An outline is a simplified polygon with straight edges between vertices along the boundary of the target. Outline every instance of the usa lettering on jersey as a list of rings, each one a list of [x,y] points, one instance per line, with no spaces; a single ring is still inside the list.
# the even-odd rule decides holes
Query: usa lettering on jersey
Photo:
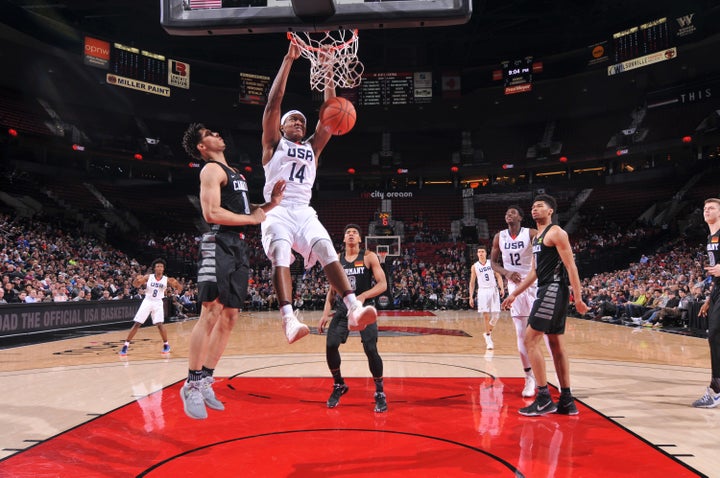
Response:
[[[300,148],[290,147],[287,151],[287,156],[293,158],[309,161],[313,161],[314,155],[312,149],[304,148]]]
[[[521,241],[510,242],[506,242],[504,245],[504,249],[513,250],[521,250],[525,248],[525,246],[524,241],[519,240]]]

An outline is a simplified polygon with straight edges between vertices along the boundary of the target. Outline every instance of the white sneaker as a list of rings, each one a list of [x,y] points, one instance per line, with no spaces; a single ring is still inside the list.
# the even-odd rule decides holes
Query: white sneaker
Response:
[[[309,334],[309,329],[307,325],[299,321],[294,311],[292,315],[283,316],[283,326],[289,345]]]
[[[200,381],[187,382],[180,388],[180,394],[184,407],[184,411],[190,418],[199,419],[205,419],[208,417],[207,412],[200,387]]]
[[[369,325],[377,321],[377,310],[372,306],[364,306],[358,301],[356,301],[349,310],[347,315],[348,319],[348,329],[354,331],[365,329]]]
[[[525,381],[525,385],[522,391],[522,397],[527,398],[533,397],[536,392],[536,382],[533,376],[526,376]]]
[[[205,376],[200,382],[200,389],[205,405],[209,408],[216,410],[222,411],[225,409],[224,404],[217,399],[212,386],[214,382],[214,378],[210,376]]]
[[[486,333],[485,332],[484,336],[486,344],[486,348],[491,351],[494,347],[494,345],[490,334]]]

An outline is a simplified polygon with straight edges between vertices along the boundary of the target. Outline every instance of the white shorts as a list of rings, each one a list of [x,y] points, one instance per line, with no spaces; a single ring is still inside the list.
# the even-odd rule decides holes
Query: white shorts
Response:
[[[310,269],[319,259],[313,254],[312,247],[318,240],[324,239],[332,242],[328,232],[318,219],[316,211],[308,205],[299,205],[297,206],[278,206],[267,213],[266,220],[261,223],[262,241],[264,252],[268,255],[270,244],[277,240],[285,240],[291,244],[291,248],[303,256],[305,263],[305,268]]]
[[[524,317],[529,317],[533,305],[536,299],[537,287],[537,282],[535,282],[522,293],[517,296],[511,307],[510,315],[515,318]],[[507,286],[508,290],[508,294],[510,294],[517,288],[517,284],[509,280]]]
[[[146,322],[148,316],[152,316],[152,324],[164,323],[164,305],[162,300],[148,300],[144,299],[141,304],[134,318],[134,321],[142,324]]]
[[[488,288],[482,287],[478,289],[476,303],[478,312],[481,313],[487,312],[492,313],[500,313],[500,303],[498,289],[496,288]]]

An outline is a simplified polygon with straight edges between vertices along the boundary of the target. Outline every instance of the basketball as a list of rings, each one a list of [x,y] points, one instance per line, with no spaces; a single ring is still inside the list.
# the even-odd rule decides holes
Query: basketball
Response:
[[[332,97],[321,106],[319,115],[320,121],[324,127],[328,128],[333,135],[343,135],[347,133],[354,127],[356,120],[356,112],[352,103],[347,99],[340,97]]]

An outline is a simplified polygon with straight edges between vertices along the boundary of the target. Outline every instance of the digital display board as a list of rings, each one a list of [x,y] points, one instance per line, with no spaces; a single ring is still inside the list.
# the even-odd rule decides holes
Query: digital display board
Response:
[[[609,76],[675,58],[677,54],[677,49],[671,46],[669,26],[666,18],[660,18],[613,34],[613,56],[614,64],[608,67]]]
[[[364,73],[358,90],[357,101],[360,106],[372,106],[405,105],[423,103],[428,103],[432,101],[432,72],[386,72],[384,73]]]
[[[239,102],[245,104],[257,104],[262,105],[266,104],[271,83],[271,79],[269,76],[265,76],[247,73],[240,73]]]
[[[503,62],[503,69],[504,89],[505,95],[527,92],[532,90],[533,57],[529,56],[521,59]]]
[[[163,86],[167,85],[167,62],[165,56],[118,43],[114,43],[111,51],[110,68],[110,72],[123,77]]]
[[[666,18],[662,18],[613,34],[613,52],[615,63],[626,61],[660,51],[670,47],[668,22]]]

